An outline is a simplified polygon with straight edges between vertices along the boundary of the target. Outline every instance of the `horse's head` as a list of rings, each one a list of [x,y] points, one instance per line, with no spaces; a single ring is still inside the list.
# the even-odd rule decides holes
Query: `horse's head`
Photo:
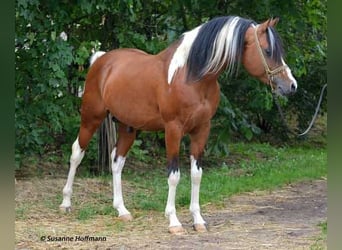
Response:
[[[281,95],[291,94],[295,92],[297,88],[297,83],[291,72],[290,68],[286,64],[283,58],[283,50],[281,41],[274,28],[279,19],[275,18],[276,19],[270,19],[260,24],[249,27],[245,36],[245,49],[243,53],[242,63],[246,69],[251,75],[256,77],[266,84],[270,85],[273,91]]]

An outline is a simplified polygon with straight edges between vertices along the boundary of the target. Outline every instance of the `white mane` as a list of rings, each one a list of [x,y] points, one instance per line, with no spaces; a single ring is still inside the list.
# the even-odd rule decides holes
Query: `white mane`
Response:
[[[215,73],[226,64],[228,73],[232,73],[236,68],[236,66],[240,59],[243,49],[244,36],[247,28],[251,25],[252,21],[235,16],[231,16],[229,17],[218,17],[188,32],[184,33],[180,44],[174,53],[169,65],[168,74],[168,84],[171,84],[172,80],[178,69],[187,64],[188,68],[187,76],[188,78],[196,81],[208,73]]]

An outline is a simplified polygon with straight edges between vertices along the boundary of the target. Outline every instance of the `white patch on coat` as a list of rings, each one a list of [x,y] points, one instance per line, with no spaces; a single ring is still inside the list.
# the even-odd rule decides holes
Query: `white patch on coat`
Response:
[[[180,68],[184,66],[186,62],[192,45],[198,33],[201,26],[199,26],[194,29],[185,33],[184,33],[182,42],[181,43],[176,50],[170,62],[168,73],[168,84],[171,84],[172,80],[173,77],[178,68]]]

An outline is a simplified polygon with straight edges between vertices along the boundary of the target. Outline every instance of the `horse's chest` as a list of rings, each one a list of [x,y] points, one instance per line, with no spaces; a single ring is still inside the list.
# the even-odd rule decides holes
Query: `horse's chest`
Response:
[[[182,85],[182,84],[170,86],[164,93],[163,98],[160,98],[159,106],[162,119],[165,123],[176,121],[182,126],[184,132],[188,132],[204,123],[208,122],[216,112],[219,100],[219,88],[217,83],[211,82],[205,86],[203,82],[202,85]]]
[[[213,116],[215,114],[217,107],[217,102],[212,101],[208,100],[203,100],[197,104],[183,110],[182,115],[182,120],[185,131],[189,131],[201,124],[208,122]]]

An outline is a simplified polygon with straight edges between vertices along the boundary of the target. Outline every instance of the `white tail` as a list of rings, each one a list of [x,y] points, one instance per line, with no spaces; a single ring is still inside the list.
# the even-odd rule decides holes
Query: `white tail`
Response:
[[[93,53],[91,57],[90,58],[90,66],[100,57],[106,53],[107,52],[102,51],[98,51],[94,53]],[[79,86],[78,91],[77,97],[78,95],[78,97],[82,97],[83,95],[84,90],[84,86],[82,87],[83,86]]]
[[[90,61],[90,66],[100,57],[106,53],[107,52],[102,51],[98,51],[96,52],[91,56]]]

